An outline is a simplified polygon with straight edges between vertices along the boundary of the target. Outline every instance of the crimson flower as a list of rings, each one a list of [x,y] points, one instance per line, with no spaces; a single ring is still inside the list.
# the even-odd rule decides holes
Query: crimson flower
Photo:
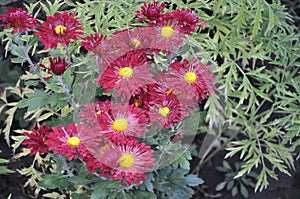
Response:
[[[36,28],[37,23],[35,18],[28,14],[28,12],[23,10],[20,8],[12,8],[7,10],[5,15],[1,15],[0,18],[0,20],[4,22],[4,24],[0,24],[0,26],[2,26],[5,28],[13,27],[12,34],[14,34],[18,32],[24,32],[28,30],[32,30]]]
[[[40,37],[39,39],[44,45],[44,49],[46,49],[51,48],[56,49],[58,44],[60,43],[64,46],[68,46],[71,42],[71,40],[75,41],[79,39],[83,34],[82,29],[83,31],[83,29],[79,21],[79,19],[75,18],[75,14],[69,14],[65,11],[64,13],[58,13],[53,16],[48,16],[45,22],[43,22],[39,28],[38,26],[38,31],[33,34]]]
[[[75,158],[81,157],[85,157],[87,153],[87,149],[85,147],[82,143],[83,140],[88,139],[90,139],[86,136],[81,134],[79,130],[78,131],[75,125],[76,124],[70,124],[69,126],[65,127],[61,126],[57,128],[56,127],[52,127],[52,132],[48,134],[46,142],[45,142],[49,149],[54,151],[54,154],[59,154],[68,158],[68,160],[71,160]]]
[[[190,35],[195,32],[197,27],[202,27],[200,28],[204,27],[202,25],[206,22],[200,22],[202,19],[192,13],[193,12],[189,9],[182,8],[181,10],[176,10],[168,13],[163,16],[164,19],[169,20],[175,20],[180,28],[180,32],[186,34]]]
[[[82,41],[81,46],[85,48],[85,49],[89,51],[93,51],[97,48],[96,47],[100,45],[105,38],[106,37],[102,35],[95,33],[97,34],[92,34],[83,38],[83,43]]]
[[[184,34],[180,32],[180,27],[177,21],[170,19],[161,18],[155,26],[153,27],[155,32],[151,48],[158,48],[162,50],[160,51],[168,51],[169,53],[180,47],[183,43],[185,38]]]
[[[35,130],[32,131],[32,133],[24,132],[24,135],[28,137],[22,144],[27,146],[25,147],[31,150],[30,155],[34,155],[37,153],[41,154],[46,153],[49,151],[48,147],[45,143],[45,142],[47,139],[48,134],[52,131],[48,126],[40,126],[39,129]]]
[[[214,88],[213,82],[214,78],[213,76],[209,71],[209,67],[207,67],[202,63],[197,63],[197,59],[192,59],[190,65],[185,58],[182,66],[179,62],[175,62],[170,65],[170,69],[175,69],[168,72],[170,76],[169,81],[172,82],[172,88],[175,88],[174,93],[178,96],[183,95],[182,99],[191,100],[195,97],[198,102],[200,102],[213,92]]]
[[[97,119],[101,121],[106,121],[106,127],[99,133],[102,133],[114,143],[121,142],[124,140],[124,137],[145,137],[145,133],[148,131],[147,126],[149,126],[149,120],[147,114],[141,109],[133,105],[127,105],[115,104],[111,106],[111,115],[107,113],[97,115]],[[104,124],[104,122],[101,123]]]
[[[134,139],[124,141],[122,144],[111,145],[104,150],[101,151],[101,158],[99,158],[99,161],[102,161],[104,165],[106,165],[112,169],[112,173],[110,179],[115,180],[119,180],[122,185],[124,182],[129,186],[135,183],[139,185],[141,180],[145,180],[148,176],[144,173],[150,171],[155,167],[155,160],[152,156],[154,151],[148,146],[144,143],[138,143],[138,141]]]
[[[87,36],[83,38],[83,43],[82,41],[81,45],[85,50],[93,52],[90,56],[92,59],[95,55],[96,56],[99,58],[98,63],[99,65],[106,66],[108,65],[119,56],[116,55],[118,54],[117,49],[115,49],[111,43],[111,41],[106,38],[107,37],[100,34],[96,33]]]
[[[149,25],[154,24],[155,24],[157,19],[161,17],[163,15],[163,11],[166,6],[166,4],[165,3],[161,3],[160,5],[157,4],[159,3],[154,0],[153,4],[151,3],[147,3],[149,4],[143,3],[145,4],[141,7],[142,9],[142,11],[138,11],[136,12],[136,16],[139,17],[139,21],[147,20],[149,23]]]
[[[50,68],[53,73],[57,75],[61,75],[65,72],[66,68],[66,63],[65,58],[61,59],[60,55],[58,58],[54,59],[51,57],[49,57],[50,64]]]
[[[131,51],[123,56],[120,57],[114,61],[104,70],[102,74],[97,81],[98,85],[103,86],[105,92],[116,90],[114,94],[114,98],[120,98],[122,102],[129,99],[133,92],[137,90],[138,88],[143,86],[153,81],[152,74],[150,73],[151,67],[148,65],[146,52],[143,50],[134,50],[136,51]]]
[[[92,104],[85,104],[83,109],[78,115],[82,124],[86,124],[88,130],[86,131],[94,132],[104,130],[108,130],[109,121],[111,116],[112,116],[112,106],[111,101],[106,100],[108,101],[101,102],[97,102],[96,105]]]
[[[138,27],[133,30],[129,30],[129,29],[115,33],[112,37],[110,43],[118,50],[120,55],[124,55],[130,51],[136,50],[139,49],[146,49],[150,48],[154,34],[155,34],[154,29],[151,27]]]

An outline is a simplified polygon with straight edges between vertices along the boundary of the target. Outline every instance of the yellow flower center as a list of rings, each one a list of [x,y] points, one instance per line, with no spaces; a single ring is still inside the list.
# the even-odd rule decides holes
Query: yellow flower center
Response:
[[[132,46],[136,49],[140,46],[141,42],[137,39],[135,38],[134,37],[131,41]]]
[[[100,110],[95,113],[98,115],[105,113],[104,112],[104,110]]]
[[[59,25],[55,27],[55,33],[58,35],[62,36],[66,35],[67,27],[66,27],[62,25]]]
[[[162,107],[164,108],[159,108],[158,112],[161,116],[165,118],[166,117],[170,114],[170,109],[167,107]]]
[[[173,91],[173,89],[168,89],[166,92],[167,95],[171,94]]]
[[[105,146],[100,147],[100,151],[99,154],[101,158],[104,154],[105,149],[109,149],[111,147],[107,144],[103,145]]]
[[[132,78],[133,74],[133,72],[132,68],[128,67],[124,67],[119,70],[119,75],[125,78]]]
[[[161,36],[165,38],[169,38],[173,36],[174,32],[174,28],[171,26],[164,26],[161,30]]]
[[[135,160],[134,161],[134,157],[129,153],[125,153],[127,154],[123,154],[118,160],[118,162],[122,168],[129,168],[133,165]]]
[[[79,137],[75,136],[69,138],[68,137],[67,144],[72,147],[77,147],[80,143],[81,142]]]
[[[139,107],[140,103],[139,105],[139,100],[135,100],[134,105],[137,107]]]
[[[184,78],[187,82],[191,84],[196,82],[197,78],[196,74],[193,72],[187,72],[184,77]]]
[[[123,118],[118,118],[120,119],[117,119],[114,121],[112,126],[114,127],[112,128],[118,132],[121,132],[126,130],[128,128],[128,124],[127,120]]]

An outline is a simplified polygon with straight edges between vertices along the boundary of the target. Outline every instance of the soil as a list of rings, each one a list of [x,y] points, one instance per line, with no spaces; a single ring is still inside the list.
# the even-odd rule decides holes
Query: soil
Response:
[[[248,187],[249,195],[248,199],[300,199],[300,160],[295,162],[295,170],[291,170],[290,172],[292,176],[290,176],[277,172],[279,179],[278,181],[270,179],[269,183],[269,187],[261,192],[257,192],[255,193],[253,189],[249,188]],[[222,199],[243,199],[244,197],[240,194],[234,197],[231,196],[230,192],[226,191],[219,192],[215,191],[216,185],[224,180],[224,174],[219,172],[215,168],[221,165],[226,153],[225,151],[221,151],[210,160],[205,165],[199,172],[199,177],[204,179],[205,183],[201,186],[197,187],[194,199],[211,199],[215,198]],[[227,161],[232,165],[237,159],[233,158]]]

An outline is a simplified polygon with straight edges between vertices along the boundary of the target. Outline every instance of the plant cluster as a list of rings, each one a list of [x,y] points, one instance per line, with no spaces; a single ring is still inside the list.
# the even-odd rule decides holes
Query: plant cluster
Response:
[[[34,155],[33,165],[18,172],[29,177],[27,185],[36,186],[37,193],[42,188],[61,190],[44,195],[48,197],[84,197],[88,195],[93,198],[189,198],[194,193],[190,187],[204,182],[190,173],[191,150],[187,147],[192,141],[189,137],[202,132],[207,133],[199,152],[201,166],[221,150],[228,150],[227,158],[238,155],[242,163],[233,171],[227,169],[226,188],[236,194],[239,188],[241,194],[246,195],[245,187],[254,185],[244,180],[254,171],[258,174],[254,190],[261,191],[269,186],[269,178],[278,179],[278,171],[290,175],[290,170],[294,168],[294,160],[299,157],[298,149],[299,143],[300,123],[299,34],[287,9],[280,1],[252,0],[235,1],[231,0],[201,1],[190,0],[158,2],[135,0],[107,1],[75,1],[66,0],[30,3],[25,5],[25,9],[17,8],[9,10],[0,17],[4,29],[0,34],[11,62],[22,66],[12,72],[6,67],[1,67],[1,76],[8,82],[0,85],[6,88],[1,93],[1,107],[3,126],[2,131],[7,142],[21,156]],[[13,129],[14,122],[18,123],[21,129]],[[35,129],[29,132],[28,126]]]
[[[77,16],[78,12],[67,11],[57,12],[65,3],[58,2],[45,4],[37,3],[26,7],[32,11],[40,7],[46,12],[46,19],[38,20],[38,12],[33,16],[19,7],[10,9],[0,18],[3,22],[7,50],[16,56],[10,60],[15,63],[29,63],[29,71],[20,77],[22,86],[20,93],[16,93],[21,98],[14,107],[7,110],[11,115],[16,108],[27,109],[27,116],[36,122],[37,129],[31,131],[25,130],[17,131],[24,135],[13,137],[16,141],[13,145],[15,149],[21,145],[26,147],[20,155],[35,155],[32,166],[21,170],[20,174],[29,176],[28,184],[40,188],[59,189],[60,193],[48,193],[43,196],[53,197],[57,194],[78,198],[142,198],[190,198],[194,191],[188,186],[195,186],[204,182],[193,174],[188,174],[190,156],[189,143],[181,141],[187,131],[197,132],[199,120],[190,126],[185,125],[194,117],[199,119],[199,104],[214,92],[214,77],[209,73],[209,68],[186,52],[180,51],[187,38],[203,25],[202,19],[193,14],[192,10],[183,8],[164,12],[168,4],[155,2],[143,4],[141,11],[137,11],[133,24],[124,29],[109,28],[115,32],[106,35],[95,32],[97,25],[95,19],[81,19]],[[8,117],[5,132],[7,136],[12,119]],[[30,58],[36,54],[44,54],[35,62]],[[39,172],[35,167],[35,161],[44,172]],[[170,194],[169,190],[175,187],[177,191]],[[89,22],[91,23],[89,28],[83,27]],[[1,97],[7,102],[5,94]],[[71,2],[65,5],[72,6]],[[161,174],[154,175],[157,171]]]

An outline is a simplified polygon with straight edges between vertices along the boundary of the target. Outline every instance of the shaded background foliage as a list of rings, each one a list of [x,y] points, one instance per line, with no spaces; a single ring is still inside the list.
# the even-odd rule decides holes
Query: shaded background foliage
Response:
[[[218,0],[214,1],[171,1],[170,6],[187,7],[192,8],[198,15],[208,21],[207,27],[189,40],[183,52],[188,51],[197,57],[202,57],[212,66],[217,78],[217,87],[216,94],[205,103],[208,108],[207,121],[209,128],[198,136],[195,142],[199,151],[199,159],[192,160],[193,170],[201,175],[201,171],[218,165],[213,162],[219,162],[214,157],[223,158],[225,154],[219,151],[229,150],[227,156],[230,162],[243,162],[234,175],[242,176],[253,170],[257,173],[255,190],[262,190],[268,186],[269,178],[278,178],[278,173],[294,173],[295,168],[293,159],[299,155],[300,112],[299,107],[300,86],[299,67],[299,29],[300,23],[299,12],[300,8],[299,1],[272,1],[256,0],[231,1]],[[1,65],[0,69],[1,89],[10,86],[14,86],[22,73],[27,70],[26,65],[22,66],[10,63],[11,54],[4,57],[5,51],[1,47]],[[116,30],[125,28],[116,23],[114,17],[109,15],[104,18],[99,17],[95,22],[98,32],[104,34],[110,34]],[[18,109],[11,129],[17,129],[29,127],[33,124],[22,118],[27,109]],[[4,184],[1,189],[18,194],[22,197],[26,194],[32,195],[32,191],[28,186],[25,190],[21,185],[25,182],[25,179],[13,189]],[[10,159],[10,169],[20,169],[30,162],[30,158]],[[9,7],[20,7],[24,1],[8,1],[2,1],[1,12],[3,13]],[[72,10],[79,12],[83,21],[94,14],[85,13],[86,7],[78,6]],[[208,191],[198,188],[198,196],[210,198],[212,190]],[[10,149],[3,150],[0,157],[11,158],[12,154]],[[12,183],[17,174],[6,176],[1,176],[1,181],[7,180]],[[19,100],[18,96],[9,92],[7,96],[9,102]],[[0,117],[1,121],[6,120],[5,108]],[[122,6],[129,7],[134,1],[128,1]],[[1,147],[5,145],[2,132],[1,137]],[[207,179],[206,186],[214,189]],[[0,128],[4,130],[5,126],[2,121]],[[64,1],[72,5],[75,1]],[[134,4],[133,10],[141,5]],[[211,175],[219,175],[213,171]],[[134,13],[128,17],[134,18]],[[241,188],[236,186],[238,190],[237,195]],[[235,186],[231,186],[231,193]],[[85,1],[76,1],[80,4]],[[209,135],[205,136],[207,130]],[[15,135],[12,131],[10,135]],[[85,28],[89,29],[88,24]]]

